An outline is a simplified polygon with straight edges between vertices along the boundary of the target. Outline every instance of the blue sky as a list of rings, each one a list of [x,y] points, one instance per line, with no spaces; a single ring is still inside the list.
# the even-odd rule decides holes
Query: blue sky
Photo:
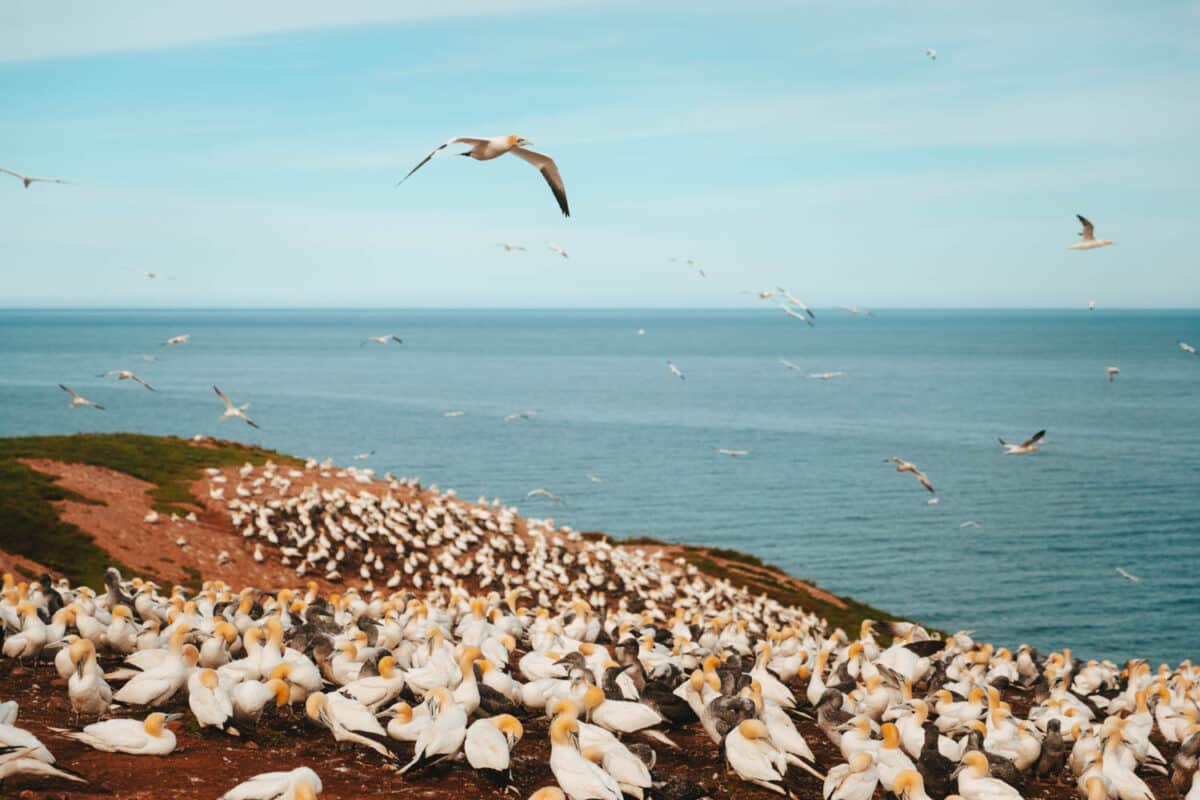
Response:
[[[1200,306],[1200,278],[1194,246],[1200,202],[1200,3],[1086,2],[979,4],[967,2],[554,2],[542,1],[163,3],[15,0],[0,7],[0,166],[75,181],[67,187],[0,182],[0,306],[65,306],[738,307],[756,303],[742,291],[785,285],[812,305],[911,306],[1170,306]],[[524,135],[559,161],[574,215],[563,220],[538,174],[518,160],[438,159],[398,189],[393,183],[435,145],[452,136],[511,133]],[[1080,211],[1117,246],[1087,253],[1071,252]],[[687,255],[703,263],[706,280],[667,259]],[[528,253],[505,255],[495,242],[525,243]],[[551,240],[572,253],[566,262],[545,250]]]

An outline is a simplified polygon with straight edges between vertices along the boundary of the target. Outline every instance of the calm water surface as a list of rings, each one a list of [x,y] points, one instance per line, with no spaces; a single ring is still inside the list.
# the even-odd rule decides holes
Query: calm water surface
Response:
[[[0,312],[0,435],[111,431],[222,436],[346,463],[358,452],[376,451],[363,465],[519,504],[524,512],[581,528],[733,547],[753,553],[833,590],[945,629],[969,628],[1000,645],[1074,646],[1083,655],[1177,661],[1200,653],[1200,360],[1177,349],[1179,338],[1200,345],[1200,313],[1099,311],[887,312],[865,319],[825,310],[812,330],[775,312],[447,312],[307,311]],[[262,431],[234,422],[220,423],[213,382],[249,409]],[[1044,451],[1029,457],[1004,457],[995,438],[1019,439],[1048,428]],[[881,462],[896,454],[927,471],[941,499],[935,506],[914,479]],[[117,368],[132,369],[161,390],[157,393],[96,375]],[[109,411],[69,410],[60,382],[107,406]],[[396,332],[405,345],[359,347],[364,337]],[[844,371],[828,383],[782,367],[782,357],[810,372]],[[558,508],[523,496],[543,486],[566,501]],[[746,459],[717,456],[714,447],[752,450]],[[167,349],[160,341],[189,332],[191,343]],[[533,418],[504,424],[504,415],[536,409]],[[668,358],[687,374],[684,382],[668,374]],[[1117,565],[1144,579],[1137,584],[1118,577]],[[1113,384],[1104,375],[1109,364],[1122,370]]]

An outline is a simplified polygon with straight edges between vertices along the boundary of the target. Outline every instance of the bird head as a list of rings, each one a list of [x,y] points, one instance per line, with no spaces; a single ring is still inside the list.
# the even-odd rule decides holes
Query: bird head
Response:
[[[511,146],[524,147],[532,145],[533,143],[523,137],[516,135],[510,135],[508,139]]]

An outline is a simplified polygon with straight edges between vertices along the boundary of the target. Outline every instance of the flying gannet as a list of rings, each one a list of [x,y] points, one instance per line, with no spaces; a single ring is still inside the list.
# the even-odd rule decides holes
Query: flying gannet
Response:
[[[222,421],[232,418],[239,418],[252,427],[259,428],[257,424],[245,414],[245,410],[249,407],[249,403],[239,406],[235,406],[232,402],[217,386],[213,385],[214,391],[224,404],[226,409],[221,415],[219,419]]]
[[[1038,444],[1047,432],[1043,429],[1019,444],[1012,444],[1001,438],[997,441],[1006,449],[1006,455],[1020,455],[1037,452],[1039,448]]]
[[[1121,567],[1116,567],[1115,570],[1120,576],[1132,582],[1139,583],[1141,582],[1141,578],[1128,572],[1128,571]]]
[[[559,245],[553,242],[548,242],[546,246],[548,250],[559,255],[565,259],[569,258],[567,251]]]
[[[931,60],[936,61],[938,55],[936,50],[931,48],[927,48],[925,53]]]
[[[456,137],[439,146],[414,167],[397,185],[401,184],[444,149],[452,144],[466,144],[472,146],[469,150],[459,154],[480,161],[492,160],[510,152],[532,165],[537,167],[551,189],[564,216],[569,216],[569,208],[564,185],[554,160],[548,156],[526,149],[531,142],[517,135],[486,138]]]
[[[924,472],[923,472],[914,464],[894,456],[889,458],[884,459],[885,463],[894,463],[896,466],[896,471],[900,473],[908,472],[914,475],[924,488],[931,493],[936,491]]]
[[[1181,340],[1177,343],[1179,348],[1183,351],[1190,354],[1195,355],[1197,354],[1197,349],[1193,346],[1186,342]]]
[[[497,246],[503,248],[507,252],[520,251],[524,252],[528,249],[524,246],[507,242],[497,243]]]
[[[668,360],[667,365],[670,372],[681,380],[686,380],[686,376],[684,374],[672,361]]]
[[[1109,382],[1113,382],[1116,376],[1120,374],[1120,369],[1115,366],[1107,366],[1106,369],[1106,373],[1108,377]]]
[[[1104,239],[1095,239],[1093,223],[1081,215],[1076,215],[1083,227],[1082,233],[1078,234],[1082,237],[1081,241],[1072,245],[1067,249],[1080,250],[1087,250],[1094,249],[1114,244],[1112,241]]]
[[[392,342],[403,344],[403,340],[395,334],[389,334],[391,335],[373,336],[369,336],[361,342],[360,347],[364,346],[368,343],[374,343],[382,345],[386,345]]]
[[[104,406],[89,400],[81,396],[65,385],[59,384],[59,388],[68,393],[71,397],[70,408],[74,408],[83,406],[95,408],[99,410],[105,410]]]
[[[836,372],[826,372],[809,374],[808,377],[825,381],[828,381],[840,376],[844,376],[845,372],[838,371]]]
[[[742,457],[750,455],[751,451],[749,450],[743,450],[723,448],[718,448],[714,447],[713,449],[717,454],[727,456],[734,458]]]
[[[33,183],[42,182],[60,184],[68,184],[69,182],[61,179],[53,178],[37,177],[27,176],[17,172],[4,168],[0,168],[0,173],[4,173],[17,178],[23,183],[24,188],[28,189]]]
[[[673,263],[682,263],[696,270],[700,277],[704,278],[708,277],[705,272],[693,258],[672,257],[668,260]]]
[[[190,334],[185,334],[172,337],[162,343],[165,346],[172,346],[187,343],[190,339]]]
[[[786,359],[780,358],[779,361],[783,366],[789,370],[796,371],[802,371],[802,367],[795,363]]]
[[[142,385],[147,389],[152,391],[156,391],[154,388],[132,372],[127,370],[112,370],[101,374],[97,377],[105,377],[116,376],[120,381],[131,380]]]

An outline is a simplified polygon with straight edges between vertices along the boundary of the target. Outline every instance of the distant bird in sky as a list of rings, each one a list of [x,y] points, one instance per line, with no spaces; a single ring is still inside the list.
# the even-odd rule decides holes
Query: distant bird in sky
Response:
[[[802,367],[795,363],[786,359],[779,358],[779,362],[786,368],[793,371],[802,371]]]
[[[235,406],[229,398],[215,385],[213,386],[214,391],[224,404],[226,408],[219,419],[222,421],[232,418],[239,418],[252,427],[260,428],[255,422],[245,414],[245,410],[249,408],[249,404],[245,404],[240,406]]]
[[[522,420],[527,420],[532,418],[538,412],[530,410],[526,410],[510,414],[503,418],[503,421],[507,423]]]
[[[967,528],[981,528],[982,526],[979,522],[972,520],[963,521],[959,526],[960,529]]]
[[[871,311],[864,309],[860,309],[857,307],[846,307],[838,306],[837,309],[844,311],[853,316],[857,316],[861,315],[869,317],[875,316]]]
[[[1082,233],[1078,234],[1082,237],[1081,241],[1072,245],[1067,249],[1080,250],[1087,250],[1094,249],[1114,244],[1112,241],[1104,239],[1095,239],[1093,223],[1081,215],[1076,215],[1083,227]]]
[[[465,412],[461,410],[450,410],[443,413],[443,417],[460,417],[465,415]]]
[[[749,450],[744,450],[721,448],[714,447],[713,449],[717,454],[735,458],[742,457],[750,455],[751,451]]]
[[[157,273],[153,272],[145,272],[144,274],[147,279],[151,279],[152,280],[157,278]]]
[[[452,144],[466,144],[472,146],[469,150],[459,154],[480,161],[492,160],[510,152],[538,169],[551,189],[564,216],[570,215],[564,184],[554,161],[551,157],[526,149],[531,142],[517,135],[486,138],[456,137],[439,146],[414,167],[396,186],[399,186],[441,151]]]
[[[924,472],[917,468],[915,464],[894,456],[887,459],[884,459],[885,463],[894,463],[896,466],[896,471],[900,473],[908,472],[914,475],[924,488],[931,493],[936,491]]]
[[[44,183],[67,184],[70,182],[61,179],[53,178],[27,176],[17,172],[4,168],[0,167],[0,173],[4,173],[17,178],[23,183],[24,188],[28,189],[33,183],[44,182]]]
[[[643,328],[639,328],[636,333],[639,336],[643,336],[646,334],[646,330]]]
[[[1116,567],[1115,570],[1120,576],[1132,582],[1137,583],[1141,583],[1141,578],[1130,573],[1121,567]]]
[[[835,377],[844,376],[844,372],[839,371],[835,372],[812,373],[808,375],[809,378],[827,381],[834,379]]]
[[[704,278],[708,277],[705,272],[694,259],[690,258],[671,257],[669,260],[674,263],[682,263],[696,270],[700,277]]]
[[[352,457],[352,460],[359,461],[363,461],[369,459],[376,451],[374,450],[369,451],[357,454]]]
[[[105,410],[104,406],[89,400],[81,396],[65,385],[59,384],[59,388],[70,395],[72,399],[70,403],[70,408],[82,407],[91,407],[100,410]]]
[[[120,381],[131,380],[142,385],[147,389],[152,391],[156,391],[152,386],[130,371],[126,370],[111,370],[99,375],[98,377],[107,377],[116,376]]]
[[[927,500],[927,505],[938,505],[940,502],[939,498],[934,497]]]
[[[937,51],[931,48],[927,48],[925,53],[931,60],[936,61],[938,55]]]
[[[187,343],[190,339],[190,334],[185,334],[172,337],[162,343],[165,346],[172,346]]]
[[[1177,343],[1179,348],[1183,351],[1190,354],[1195,355],[1197,354],[1197,349],[1193,346],[1186,342],[1181,340]]]
[[[557,244],[552,242],[547,242],[547,249],[565,259],[569,258],[567,251]]]
[[[1038,452],[1039,448],[1038,444],[1044,438],[1046,431],[1043,429],[1019,444],[1012,444],[1001,438],[997,441],[1006,449],[1006,455],[1021,455]]]
[[[386,345],[390,342],[394,342],[399,344],[403,344],[403,340],[396,335],[392,334],[393,335],[370,336],[363,340],[359,347],[365,346],[368,343],[374,343],[382,345]]]
[[[1108,377],[1109,382],[1113,382],[1116,376],[1120,374],[1120,369],[1115,366],[1107,366],[1106,369],[1106,373]]]
[[[1089,312],[1090,311],[1094,311],[1096,307],[1096,301],[1094,300],[1089,300],[1088,305]]]
[[[603,483],[604,481],[602,478],[592,473],[587,473],[587,477],[591,482],[596,483]]]
[[[533,490],[532,490],[526,494],[526,499],[531,499],[535,497],[543,497],[553,503],[562,503],[561,498],[544,488],[538,488]]]
[[[502,243],[498,243],[497,246],[503,248],[506,252],[521,251],[523,252],[527,250],[525,246],[504,242]]]
[[[686,376],[684,374],[672,361],[668,360],[667,365],[670,372],[675,376],[682,380],[686,380]]]

